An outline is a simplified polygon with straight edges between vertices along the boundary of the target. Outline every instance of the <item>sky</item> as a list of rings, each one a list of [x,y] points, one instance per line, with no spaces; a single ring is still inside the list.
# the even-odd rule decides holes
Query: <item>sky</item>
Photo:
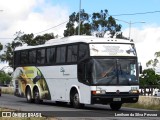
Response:
[[[0,0],[0,42],[4,45],[9,42],[11,42],[15,37],[15,33],[20,30],[26,34],[34,33],[36,35],[41,35],[45,33],[53,33],[58,36],[63,37],[63,33],[66,23],[59,26],[49,30],[45,32],[41,32],[67,21],[69,16],[74,12],[79,12],[79,6],[80,0]],[[99,11],[107,9],[110,15],[117,19],[117,23],[122,25],[122,31],[124,36],[129,37],[129,22],[131,22],[131,32],[130,37],[134,40],[137,49],[138,57],[138,61],[142,63],[143,68],[146,68],[146,62],[149,60],[154,58],[154,53],[160,50],[160,9],[159,4],[160,6],[160,0],[81,0],[81,9],[84,9],[87,13],[91,14],[94,12],[101,12]],[[0,69],[8,64],[0,62]],[[125,15],[121,14],[133,14],[135,13],[145,13],[147,14]],[[147,13],[151,11],[153,13]]]

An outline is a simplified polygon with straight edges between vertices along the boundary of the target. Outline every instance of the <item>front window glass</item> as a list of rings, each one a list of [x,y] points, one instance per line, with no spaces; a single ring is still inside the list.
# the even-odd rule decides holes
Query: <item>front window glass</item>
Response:
[[[116,64],[116,60],[102,59],[94,59],[93,75],[93,82],[96,84],[115,84],[117,83],[117,79]]]
[[[122,60],[117,60],[117,67],[119,78],[119,84],[136,84],[138,81],[136,75],[137,77],[137,74],[135,60],[130,60],[120,59]]]
[[[138,84],[137,74],[136,67],[136,60],[132,59],[93,59],[93,83],[96,84],[116,85],[115,84],[121,85]]]

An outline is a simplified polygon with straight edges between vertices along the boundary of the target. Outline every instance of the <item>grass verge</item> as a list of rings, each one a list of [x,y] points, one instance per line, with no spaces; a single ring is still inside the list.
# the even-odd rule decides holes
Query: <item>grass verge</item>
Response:
[[[151,96],[139,96],[139,99],[137,103],[127,103],[123,104],[123,107],[140,108],[143,109],[156,110],[160,110],[160,98]]]
[[[124,102],[123,107],[136,108],[144,109],[153,110],[160,110],[160,104],[159,106],[157,105],[148,105],[144,104],[143,106],[143,104],[135,103],[125,103]]]
[[[3,94],[14,94],[14,88],[12,87],[1,87],[2,93]]]

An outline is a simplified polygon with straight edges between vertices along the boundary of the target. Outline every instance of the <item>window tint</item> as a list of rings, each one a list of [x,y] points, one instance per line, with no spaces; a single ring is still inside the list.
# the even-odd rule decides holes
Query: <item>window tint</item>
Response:
[[[29,51],[29,64],[35,64],[36,62],[36,50],[33,50]]]
[[[15,66],[20,65],[20,52],[18,51],[14,53],[14,64]]]
[[[21,56],[20,57],[22,66],[24,64],[26,64],[28,63],[28,51],[21,51]],[[18,56],[17,55],[17,57],[18,57]]]
[[[92,75],[93,69],[93,62],[94,61],[90,60],[86,62],[80,62],[80,64],[78,64],[78,80],[83,83],[87,84],[91,84],[92,82],[93,76],[92,78],[93,73]]]
[[[84,44],[80,44],[79,47],[79,60],[83,60],[87,58],[89,56],[89,52],[88,45]]]
[[[37,64],[44,64],[45,62],[45,49],[44,48],[42,49],[37,50]]]
[[[68,51],[67,58],[67,62],[76,62],[77,60],[77,54],[78,46],[76,45],[71,45],[73,46],[68,46]]]
[[[46,59],[47,61],[45,62],[49,63],[47,64],[54,63],[55,59],[55,48],[47,48],[47,52]]]
[[[64,46],[60,47],[57,48],[57,52],[56,57],[57,55],[56,59],[56,63],[64,63],[65,61],[66,51],[66,47]]]

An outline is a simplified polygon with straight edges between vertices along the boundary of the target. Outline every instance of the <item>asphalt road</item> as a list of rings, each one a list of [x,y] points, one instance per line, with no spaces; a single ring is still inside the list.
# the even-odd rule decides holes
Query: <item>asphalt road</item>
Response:
[[[160,115],[160,110],[159,112],[155,111],[150,111],[142,109],[138,109],[122,107],[119,111],[112,111],[108,105],[86,105],[84,109],[76,109],[72,108],[68,105],[57,105],[56,103],[49,101],[45,101],[41,104],[27,103],[25,98],[20,98],[12,95],[2,94],[2,96],[0,98],[0,107],[14,109],[20,111],[38,112],[42,113],[42,115],[55,117],[59,119],[72,120],[76,119],[80,120],[84,119],[95,120],[99,119],[101,120],[106,119],[113,120],[122,120],[127,119],[127,120],[131,119],[150,120],[150,119],[159,120],[159,117],[143,117],[145,113],[152,115],[156,114]],[[131,117],[131,114],[135,116],[137,117]],[[128,116],[129,114],[129,118]]]

